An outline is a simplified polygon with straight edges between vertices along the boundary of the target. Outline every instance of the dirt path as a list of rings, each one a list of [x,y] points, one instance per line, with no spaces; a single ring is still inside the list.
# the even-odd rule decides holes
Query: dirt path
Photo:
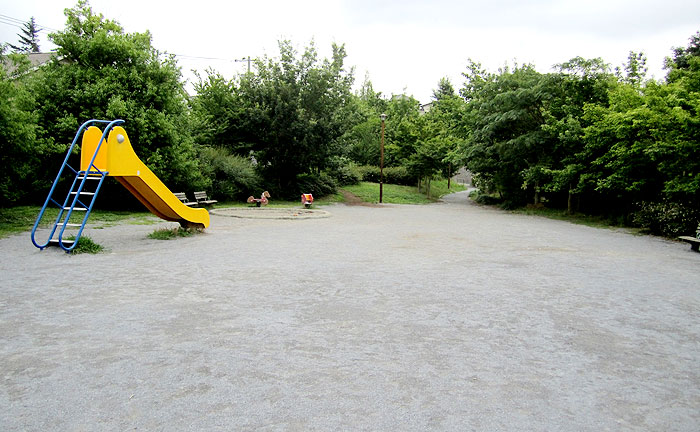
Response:
[[[344,203],[347,205],[352,206],[379,207],[379,204],[364,202],[361,198],[350,192],[346,190],[342,189],[340,191],[344,199]]]
[[[212,216],[212,225],[204,234],[165,242],[145,238],[157,226],[125,225],[92,230],[87,234],[109,249],[105,254],[69,256],[55,250],[37,251],[26,234],[0,240],[0,430],[117,430],[359,430],[600,431],[604,430],[695,431],[700,423],[700,255],[677,242],[508,213],[472,204],[460,192],[434,205],[372,207],[344,205],[324,207],[332,216],[323,219],[265,220]]]

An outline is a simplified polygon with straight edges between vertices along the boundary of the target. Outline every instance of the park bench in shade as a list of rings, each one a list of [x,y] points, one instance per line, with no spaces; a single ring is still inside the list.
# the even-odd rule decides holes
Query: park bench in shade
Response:
[[[682,236],[678,237],[678,239],[688,243],[690,243],[691,249],[691,250],[695,251],[700,252],[700,224],[698,224],[698,226],[696,230],[696,235],[695,237],[689,236]]]
[[[181,202],[187,206],[193,206],[197,205],[197,202],[190,202],[186,196],[186,194],[184,193],[174,193],[174,194]]]
[[[199,205],[203,205],[205,206],[214,204],[218,202],[219,201],[210,199],[205,191],[197,191],[193,193],[197,204]]]

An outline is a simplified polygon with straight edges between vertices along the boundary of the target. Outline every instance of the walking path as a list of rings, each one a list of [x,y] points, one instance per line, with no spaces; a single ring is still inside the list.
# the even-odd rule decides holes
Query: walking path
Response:
[[[696,431],[700,418],[700,255],[673,241],[504,212],[470,203],[462,193],[447,197],[443,203],[421,206],[328,206],[328,218],[296,220],[246,219],[212,215],[212,225],[204,234],[165,242],[145,238],[157,227],[125,224],[86,233],[109,250],[103,254],[68,256],[59,250],[35,250],[27,233],[0,240],[0,431],[48,430],[222,430],[308,430],[649,431]]]

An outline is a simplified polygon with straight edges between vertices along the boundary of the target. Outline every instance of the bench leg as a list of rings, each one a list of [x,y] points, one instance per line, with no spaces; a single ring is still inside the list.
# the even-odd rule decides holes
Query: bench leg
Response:
[[[700,243],[691,243],[691,250],[698,252],[700,252]]]

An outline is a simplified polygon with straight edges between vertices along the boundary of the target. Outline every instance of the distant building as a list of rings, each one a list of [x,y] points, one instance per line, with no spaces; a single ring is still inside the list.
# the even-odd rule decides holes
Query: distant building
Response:
[[[46,53],[33,53],[21,54],[26,56],[30,63],[30,67],[28,72],[32,72],[37,70],[44,65],[50,62],[52,58],[57,57],[57,54],[54,52],[50,52]],[[5,57],[3,60],[3,65],[8,75],[12,75],[16,71],[17,67],[13,62],[9,61],[9,59]],[[59,61],[64,61],[62,57],[58,57]]]
[[[424,104],[420,104],[419,107],[419,112],[420,114],[424,114],[428,113],[431,109],[434,103],[434,101],[431,101],[431,102]]]
[[[462,184],[468,187],[473,187],[472,180],[472,173],[465,168],[467,167],[461,167],[455,174],[452,178],[456,183]]]

